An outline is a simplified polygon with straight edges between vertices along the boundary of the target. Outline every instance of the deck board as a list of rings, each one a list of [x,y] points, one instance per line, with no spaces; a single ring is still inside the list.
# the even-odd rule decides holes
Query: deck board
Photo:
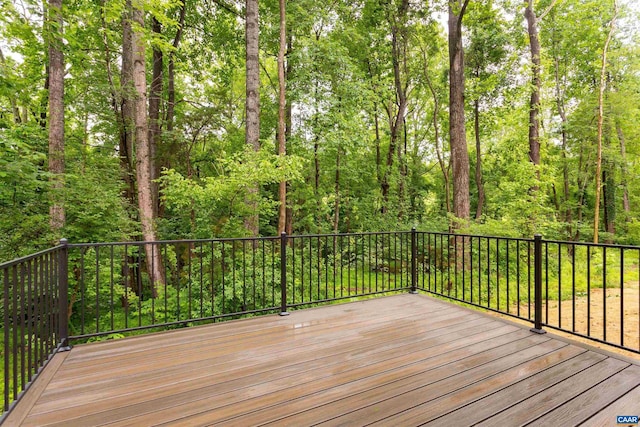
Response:
[[[253,425],[361,425],[373,423],[384,425],[465,425],[479,422],[488,425],[538,424],[543,425],[565,425],[614,423],[618,410],[640,415],[640,365],[556,338],[551,334],[537,335],[518,325],[421,295],[406,294],[292,312],[290,316],[265,316],[75,347],[62,359],[50,378],[23,399],[6,421],[6,425],[40,426]]]

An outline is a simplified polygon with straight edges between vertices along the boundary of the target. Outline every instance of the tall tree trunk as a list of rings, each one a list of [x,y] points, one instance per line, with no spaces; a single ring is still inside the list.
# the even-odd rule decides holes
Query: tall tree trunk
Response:
[[[477,98],[474,102],[474,128],[476,152],[476,163],[475,178],[478,194],[477,208],[475,217],[477,221],[481,218],[485,197],[482,175],[482,160],[480,138],[479,113],[479,101]]]
[[[561,121],[561,135],[562,143],[561,147],[562,161],[563,187],[563,202],[558,211],[566,225],[567,236],[572,236],[572,232],[573,211],[570,204],[570,189],[569,176],[568,153],[568,123],[565,108],[565,95],[562,86],[560,63],[560,54],[558,44],[558,38],[555,29],[555,14],[551,16],[554,21],[552,39],[552,43],[554,66],[555,94],[556,105]],[[566,80],[566,72],[563,76]]]
[[[260,83],[259,66],[259,21],[258,0],[246,0],[246,15],[245,26],[246,48],[246,101],[245,106],[246,124],[245,143],[251,147],[254,151],[259,151],[260,147],[259,136],[260,129],[259,116],[259,87]],[[244,223],[245,227],[252,236],[258,236],[259,232],[259,225],[258,202],[259,190],[257,184],[248,189],[247,201],[251,214],[245,219]]]
[[[381,161],[380,138],[380,132],[378,112],[378,106],[376,102],[374,102],[374,113],[375,135],[376,157],[376,175],[378,184],[381,184]]]
[[[148,134],[149,130],[147,112],[146,79],[145,44],[141,33],[133,29],[132,34],[133,58],[133,78],[136,95],[133,108],[135,129],[136,167],[136,172],[138,192],[138,205],[143,239],[150,242],[156,240],[152,191],[151,174],[153,167],[153,160],[151,156]],[[151,244],[146,244],[145,249],[147,268],[150,276],[152,294],[155,299],[157,293],[156,285],[164,282],[161,254],[158,248]],[[144,28],[144,13],[141,2],[137,2],[132,9],[132,22],[139,28]]]
[[[531,88],[532,87],[529,106],[529,159],[536,169],[536,183],[531,187],[531,191],[535,193],[539,189],[540,173],[539,166],[541,161],[540,154],[539,127],[540,95],[540,88],[541,84],[540,77],[540,57],[541,49],[538,34],[538,20],[534,10],[533,0],[528,0],[524,15],[527,21],[527,26],[530,45],[532,80]]]
[[[287,47],[286,30],[286,4],[285,0],[279,0],[280,27],[279,40],[278,65],[279,98],[278,119],[278,154],[282,156],[286,155],[286,96],[285,92],[286,88],[285,71],[285,55]],[[285,232],[286,220],[286,206],[287,184],[285,180],[279,182],[279,200],[280,204],[279,209],[278,234]]]
[[[382,193],[383,199],[382,214],[386,213],[388,208],[390,183],[389,180],[393,165],[393,159],[398,148],[398,142],[404,123],[404,119],[407,103],[406,91],[407,93],[407,83],[402,81],[402,73],[406,68],[406,63],[407,59],[405,46],[406,40],[406,34],[405,24],[409,7],[409,0],[402,0],[398,8],[397,15],[391,19],[392,53],[392,58],[397,109],[394,115],[392,107],[388,108],[390,131],[390,142],[389,149],[386,160],[386,167],[383,174],[382,181]]]
[[[286,97],[286,111],[285,116],[286,120],[285,135],[285,140],[290,142],[292,131],[292,102],[290,97]],[[286,206],[286,218],[285,229],[286,233],[290,235],[293,234],[293,208],[290,206]],[[285,76],[285,81],[288,81],[292,74],[292,62],[290,60],[286,61]],[[293,38],[290,32],[287,36],[287,50],[288,54],[291,54],[293,47]],[[289,192],[290,184],[287,183],[286,191]]]
[[[449,109],[450,116],[449,125],[449,130],[451,157],[453,172],[453,211],[455,216],[466,223],[470,217],[469,176],[469,158],[466,140],[464,106],[464,54],[462,44],[462,20],[469,0],[449,0],[449,14],[448,19],[449,37],[450,84]],[[455,224],[458,226],[463,224]]]
[[[429,75],[426,53],[423,49],[423,63],[425,80],[433,98],[434,104],[434,109],[432,119],[434,130],[434,136],[436,153],[439,166],[443,175],[445,186],[445,205],[447,214],[451,212],[450,187],[449,167],[445,163],[441,148],[440,147],[440,139],[438,122],[439,108],[439,102],[438,97]]]
[[[173,41],[173,49],[169,54],[167,74],[167,100],[166,123],[167,131],[169,132],[173,131],[175,111],[175,51],[178,47],[182,37],[186,10],[185,1],[183,1],[180,7],[179,16],[179,22],[177,31]]]
[[[132,7],[131,0],[127,0],[122,23],[123,28],[122,51],[121,86],[121,102],[119,122],[120,126],[119,155],[123,178],[125,185],[125,196],[132,206],[136,206],[136,196],[133,145],[133,126],[135,90],[133,80],[133,34],[131,22],[132,17],[131,14]],[[107,64],[110,64],[109,55],[107,51]],[[104,44],[108,48],[106,38]]]
[[[593,225],[594,234],[593,239],[594,243],[598,243],[599,237],[600,203],[602,184],[602,143],[603,131],[604,105],[604,95],[606,87],[606,69],[608,48],[614,31],[618,10],[617,1],[614,0],[614,14],[609,25],[609,29],[604,46],[601,59],[600,82],[598,100],[597,129],[596,171],[595,195],[594,214],[594,227]]]
[[[568,158],[567,154],[568,150],[568,138],[567,129],[568,123],[564,103],[564,97],[560,87],[560,67],[558,53],[554,48],[554,57],[556,104],[559,115],[561,119],[562,157],[563,187],[563,199],[564,209],[563,220],[567,225],[567,232],[568,236],[572,236],[572,210],[570,204],[570,192],[569,177]]]
[[[186,0],[180,4],[178,23],[178,27],[172,44],[173,48],[169,53],[168,57],[167,74],[167,100],[165,116],[165,123],[167,134],[165,141],[165,150],[162,151],[166,154],[156,159],[156,170],[159,171],[163,168],[171,168],[171,157],[166,153],[175,153],[179,151],[176,142],[176,138],[172,135],[174,127],[175,111],[175,53],[180,43],[183,32],[186,9]],[[163,217],[165,206],[161,201],[158,204],[158,217]]]
[[[608,234],[606,243],[613,243],[613,237],[615,233],[616,207],[616,198],[615,167],[615,163],[611,158],[610,152],[611,144],[611,109],[607,107],[607,116],[604,123],[603,135],[605,154],[603,154],[603,166],[602,164],[603,174],[602,179],[603,185],[602,194],[603,198],[604,218],[605,229]],[[605,95],[607,105],[610,106],[608,99],[608,89]],[[609,82],[607,82],[607,89],[609,86]]]
[[[626,146],[624,134],[621,126],[619,120],[616,120],[615,126],[620,146],[622,176],[620,185],[621,185],[623,192],[623,209],[625,213],[625,222],[629,222],[630,218],[630,213],[631,211],[630,206],[628,186],[627,178],[629,173],[628,168],[626,150]]]
[[[50,229],[57,234],[65,224],[64,191],[64,175],[65,169],[64,154],[65,150],[64,137],[64,59],[62,49],[62,27],[63,23],[62,6],[62,0],[49,0],[49,5],[47,23],[48,32],[49,58],[49,127],[48,136],[49,152],[48,167],[50,175],[51,189],[50,220]]]
[[[340,166],[341,154],[341,150],[338,146],[336,156],[336,165],[334,185],[335,197],[334,208],[333,231],[337,234],[339,229],[340,211],[340,172],[341,164]]]
[[[162,50],[155,46],[153,48],[153,70],[149,99],[149,135],[150,157],[152,160],[151,176],[152,198],[154,210],[154,217],[158,217],[159,203],[159,187],[156,181],[160,174],[159,161],[157,154],[159,145],[161,144],[161,130],[160,109],[163,86],[163,74],[164,60]],[[160,36],[162,32],[162,28],[160,23],[154,16],[152,19],[152,30],[154,34]]]

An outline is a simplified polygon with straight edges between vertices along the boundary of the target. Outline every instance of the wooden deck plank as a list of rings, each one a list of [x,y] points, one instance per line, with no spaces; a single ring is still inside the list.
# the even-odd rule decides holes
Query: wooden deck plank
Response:
[[[640,367],[636,366],[629,366],[620,372],[604,381],[545,415],[535,420],[535,425],[548,426],[575,425],[583,422],[628,392],[636,386],[640,375]],[[637,403],[639,409],[640,407],[640,400]],[[633,415],[640,415],[640,413],[636,413]]]
[[[618,415],[640,415],[640,384],[632,390],[584,422],[581,426],[588,427],[600,427],[606,425],[613,425]]]
[[[441,397],[434,394],[428,394],[419,389],[401,396],[397,396],[385,402],[385,406],[393,405],[400,397],[401,401],[396,407],[383,412],[390,413],[397,411],[396,415],[377,420],[371,424],[398,425],[417,425],[425,423],[437,416],[441,415],[444,408],[450,409],[467,403],[529,378],[540,372],[541,369],[550,368],[583,354],[587,351],[574,346],[567,346],[498,373],[491,377],[467,386],[449,391],[444,388],[437,390]]]
[[[261,381],[267,381],[341,363],[357,363],[358,359],[367,358],[368,361],[391,359],[396,356],[399,348],[408,353],[419,350],[425,346],[424,340],[429,340],[429,345],[434,345],[457,336],[464,337],[476,334],[484,325],[491,324],[502,327],[500,323],[493,323],[489,319],[484,323],[471,327],[464,316],[456,319],[438,317],[431,325],[432,330],[425,329],[420,337],[396,334],[386,341],[381,339],[369,340],[365,344],[359,339],[354,340],[355,349],[344,343],[337,349],[323,343],[321,348],[307,346],[304,353],[297,356],[294,365],[285,357],[296,352],[293,348],[275,352],[276,357],[265,352],[264,359],[253,360],[245,365],[239,365],[232,360],[215,366],[206,360],[202,364],[187,366],[178,362],[170,369],[145,375],[133,374],[100,392],[95,388],[102,387],[106,384],[85,384],[83,389],[74,388],[66,394],[58,393],[55,400],[49,395],[34,412],[39,413],[54,409],[61,400],[71,404],[80,405],[86,403],[99,392],[100,401],[114,397],[124,399],[123,404],[133,404],[145,399],[144,393],[152,393],[154,398],[163,397],[159,393],[170,393],[163,385],[170,381],[174,384],[183,383],[188,387],[183,391],[193,390],[197,391],[203,384],[218,384],[228,381],[229,376],[247,387]],[[450,323],[449,328],[444,327],[446,323]]]
[[[283,404],[292,409],[289,395],[294,394],[298,396],[308,395],[320,390],[324,390],[380,373],[387,373],[395,367],[409,363],[413,368],[417,367],[416,360],[422,360],[422,368],[438,364],[437,356],[444,354],[465,342],[470,345],[478,341],[475,351],[480,351],[490,345],[480,340],[481,336],[477,332],[474,336],[459,338],[452,342],[444,342],[440,345],[432,346],[417,352],[394,356],[390,354],[379,362],[374,359],[335,367],[329,370],[308,371],[308,375],[289,378],[290,381],[279,384],[264,384],[264,386],[251,386],[249,390],[238,389],[222,395],[208,396],[213,390],[195,396],[180,407],[180,411],[175,411],[173,402],[168,403],[168,407],[157,412],[158,403],[166,403],[154,401],[151,405],[147,405],[146,412],[152,412],[149,416],[145,415],[140,416],[139,408],[132,408],[138,417],[112,425],[138,425],[142,423],[153,423],[160,419],[171,420],[185,416],[191,413],[199,418],[205,412],[221,408],[226,411],[232,408],[233,414],[242,415],[246,409],[253,410],[260,408],[277,408]],[[520,339],[527,335],[521,332],[500,327],[491,331],[486,338],[500,334],[505,335],[505,340],[515,340],[514,336],[509,337],[506,335],[519,334]],[[458,349],[458,357],[469,353],[470,349]],[[455,335],[449,334],[450,339],[456,339]],[[288,395],[281,394],[281,390],[285,390]],[[211,417],[205,414],[205,418]]]
[[[551,340],[524,349],[504,357],[497,358],[480,366],[469,369],[462,365],[456,374],[442,380],[428,384],[416,383],[412,389],[392,395],[385,389],[380,389],[381,393],[372,394],[366,393],[359,396],[352,408],[359,408],[353,411],[345,407],[342,416],[326,421],[326,425],[338,424],[343,425],[352,425],[357,423],[370,424],[401,412],[410,410],[424,401],[435,399],[479,381],[484,381],[499,374],[506,375],[512,378],[513,373],[520,370],[527,372],[533,367],[539,368],[540,364],[536,364],[536,360],[542,357],[542,364],[565,357],[564,352],[559,353],[565,346],[555,341]],[[384,424],[391,425],[408,425],[394,420]],[[406,418],[399,415],[399,419]]]
[[[190,344],[198,345],[203,350],[215,350],[221,355],[236,351],[234,344],[240,339],[244,342],[247,350],[252,347],[260,347],[264,341],[271,341],[274,345],[311,333],[325,331],[329,335],[335,331],[333,322],[323,321],[318,321],[314,323],[297,322],[295,328],[291,328],[291,322],[278,316],[280,324],[275,327],[267,329],[247,330],[238,322],[239,330],[234,333],[228,332],[219,336],[213,333],[205,334],[198,334],[198,340],[186,338],[182,340],[175,340],[166,334],[161,335],[161,343],[156,342],[156,346],[145,349],[151,351],[151,358],[147,358],[146,361],[170,359],[183,353],[185,345]],[[110,343],[111,355],[107,354],[106,359],[101,361],[94,358],[85,358],[85,352],[81,351],[73,354],[68,363],[61,371],[70,377],[75,377],[93,373],[95,364],[99,361],[106,370],[111,366],[122,367],[122,361],[129,361],[136,358],[136,353],[140,351],[137,345],[129,352],[120,349],[117,341]],[[401,321],[405,319],[410,321],[418,312],[406,306],[401,314],[393,312],[391,308],[380,307],[376,312],[364,312],[355,314],[351,313],[342,314],[343,319],[337,318],[338,323],[344,324],[345,331],[352,326],[355,330],[363,323],[377,324],[386,321]],[[162,344],[163,352],[156,351],[158,344]],[[448,311],[445,307],[437,310]],[[91,346],[82,346],[82,350]]]
[[[52,385],[51,390],[58,388],[70,391],[70,385],[79,384],[78,376],[91,376],[92,383],[96,384],[102,379],[109,381],[110,377],[121,374],[128,375],[144,375],[146,370],[166,372],[172,366],[181,366],[192,363],[203,363],[210,367],[210,360],[218,359],[222,363],[228,362],[231,356],[236,356],[236,363],[241,363],[245,360],[254,360],[265,352],[274,349],[280,351],[284,344],[290,344],[294,342],[298,345],[322,347],[324,342],[345,339],[358,339],[367,333],[367,327],[382,335],[389,330],[397,330],[397,322],[404,319],[382,317],[376,321],[370,320],[363,322],[352,322],[341,326],[339,331],[335,331],[335,326],[328,328],[308,328],[295,334],[287,334],[287,339],[277,338],[270,335],[266,335],[257,339],[237,336],[235,340],[220,346],[199,344],[192,346],[184,346],[178,353],[154,352],[141,358],[141,363],[136,366],[135,372],[131,372],[131,364],[122,366],[122,361],[115,363],[101,363],[104,370],[104,376],[95,373],[95,364],[81,368],[84,375],[74,375],[67,370],[61,372],[60,378]],[[450,319],[455,317],[455,313],[443,313],[444,319]],[[237,342],[243,342],[242,353],[238,354]],[[442,319],[438,315],[434,315],[435,320]],[[414,326],[413,322],[409,321],[406,324]],[[165,348],[159,342],[159,347]],[[422,327],[416,323],[416,327]],[[402,331],[396,332],[401,335]]]
[[[241,366],[233,371],[234,375],[230,375],[228,370],[217,373],[204,378],[202,384],[192,381],[181,381],[160,388],[150,388],[147,393],[139,388],[139,384],[134,384],[136,392],[134,395],[115,395],[121,401],[113,402],[100,399],[103,404],[112,406],[117,404],[131,406],[125,410],[137,415],[160,408],[172,407],[208,396],[216,396],[224,392],[251,386],[255,390],[262,383],[271,388],[279,386],[279,383],[271,384],[279,379],[285,379],[281,386],[286,387],[291,380],[286,378],[296,374],[296,365],[298,370],[296,381],[303,381],[305,370],[310,381],[317,378],[318,374],[315,369],[334,366],[333,371],[323,371],[328,377],[354,366],[365,366],[374,362],[382,363],[394,357],[398,353],[395,347],[385,349],[386,342],[377,341],[368,345],[362,342],[355,342],[352,347],[341,353],[342,345],[336,350],[330,346],[321,352],[309,347],[297,347],[293,349],[298,352],[302,349],[307,353],[297,354],[292,358],[270,356],[271,363],[257,367],[255,372]],[[449,328],[460,328],[455,325],[444,329],[436,322],[431,325],[437,328],[431,334],[423,333],[423,339],[429,339],[429,347],[439,343],[445,344],[456,337],[469,337],[475,340],[480,329],[485,325],[465,322],[466,328],[453,333]],[[39,421],[44,422],[55,420],[56,416],[43,410],[35,412],[45,414]],[[512,332],[517,329],[491,322],[502,333]],[[99,407],[86,405],[81,408],[85,411],[100,411]],[[417,352],[421,345],[419,340],[407,348]],[[143,404],[133,406],[137,401]],[[366,361],[358,361],[365,357]],[[313,361],[319,362],[314,366]],[[51,405],[52,411],[56,407]]]
[[[574,424],[591,417],[586,424],[595,425],[606,418],[608,424],[615,411],[633,409],[640,393],[640,366],[554,337],[533,334],[526,328],[422,295],[401,295],[297,311],[288,316],[265,316],[75,347],[36,394],[27,394],[4,423],[13,426],[39,426],[242,425],[308,425],[316,423],[358,425],[374,422],[385,425],[412,425],[427,422],[431,425],[483,423],[487,425],[522,423]],[[579,406],[586,401],[591,411]]]
[[[515,336],[498,347],[487,349],[490,343],[486,342],[476,346],[472,355],[460,358],[454,363],[450,358],[433,360],[431,364],[422,362],[404,366],[379,374],[375,374],[338,385],[334,383],[318,392],[301,396],[301,392],[307,390],[290,389],[276,396],[270,396],[267,402],[244,401],[217,411],[209,411],[184,420],[192,425],[200,425],[200,421],[210,417],[215,420],[217,425],[253,425],[259,422],[263,423],[268,420],[279,424],[283,418],[290,417],[285,422],[290,425],[301,423],[316,423],[324,421],[328,407],[340,414],[358,407],[364,393],[369,398],[373,398],[382,393],[400,393],[415,388],[417,384],[433,383],[451,376],[463,370],[480,366],[497,358],[517,352],[548,341],[541,337],[525,336]],[[254,411],[258,407],[263,407],[264,411]],[[294,411],[298,413],[294,416],[290,416]],[[247,412],[251,412],[243,416],[238,416]]]
[[[487,393],[479,399],[471,403],[457,401],[451,402],[443,402],[439,408],[431,414],[431,418],[425,418],[426,425],[432,427],[447,427],[460,420],[470,425],[485,419],[552,386],[605,359],[606,356],[593,352],[587,351],[578,356],[568,359],[557,365],[541,371],[535,375],[522,380],[495,393]],[[461,408],[460,404],[465,404]]]
[[[608,358],[602,361],[562,382],[535,395],[477,424],[478,426],[515,425],[523,425],[531,422],[558,407],[599,383],[621,371],[629,365],[624,362],[612,358]]]

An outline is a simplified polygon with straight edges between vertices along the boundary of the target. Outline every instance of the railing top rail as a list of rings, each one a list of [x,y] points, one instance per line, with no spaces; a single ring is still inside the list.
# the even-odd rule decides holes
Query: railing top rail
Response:
[[[147,241],[108,242],[69,243],[67,247],[71,248],[94,247],[105,246],[140,246],[148,244],[178,244],[201,243],[233,242],[244,241],[248,242],[257,241],[272,241],[279,240],[282,236],[260,236],[258,237],[217,238],[209,239],[187,239],[169,240]],[[380,232],[363,232],[351,233],[319,234],[289,235],[285,237],[293,239],[328,237],[344,237],[355,236],[407,234],[411,231],[382,231]]]
[[[602,247],[619,249],[640,250],[640,246],[632,245],[626,245],[607,243],[596,243],[580,241],[573,241],[553,240],[543,239],[543,242],[546,243],[566,245],[584,246],[597,247]]]
[[[267,236],[263,237],[249,237],[227,238],[203,239],[189,239],[169,240],[147,241],[108,242],[71,243],[67,247],[74,248],[92,247],[111,246],[141,246],[149,244],[153,244],[157,245],[162,244],[179,244],[223,242],[252,241],[260,240],[267,241],[272,241],[279,240],[280,236]]]
[[[31,254],[18,258],[6,262],[0,263],[0,271],[22,263],[35,259],[39,257],[56,251],[62,248],[62,245],[57,245],[50,248]]]
[[[308,238],[331,237],[345,237],[358,236],[381,235],[408,234],[412,232],[411,231],[381,231],[377,232],[361,232],[341,233],[319,234],[290,235],[287,235],[287,238],[295,239]]]
[[[458,233],[444,232],[426,231],[422,231],[418,230],[418,233],[421,233],[435,235],[450,236],[470,238],[475,238],[492,239],[510,241],[532,242],[535,240],[532,238],[515,237],[501,236],[482,235],[474,234]]]

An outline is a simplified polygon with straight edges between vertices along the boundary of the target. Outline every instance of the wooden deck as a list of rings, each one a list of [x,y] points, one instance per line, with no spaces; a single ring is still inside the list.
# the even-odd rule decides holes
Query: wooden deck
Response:
[[[408,294],[293,312],[289,317],[268,316],[75,347],[72,351],[57,355],[4,423],[8,426],[81,426],[214,425],[218,426],[287,425],[406,425],[459,426],[476,424],[489,426],[534,425],[565,426],[582,424],[596,426],[616,425],[616,415],[640,415],[640,365],[563,340],[550,334],[538,335],[523,327],[421,295]]]

